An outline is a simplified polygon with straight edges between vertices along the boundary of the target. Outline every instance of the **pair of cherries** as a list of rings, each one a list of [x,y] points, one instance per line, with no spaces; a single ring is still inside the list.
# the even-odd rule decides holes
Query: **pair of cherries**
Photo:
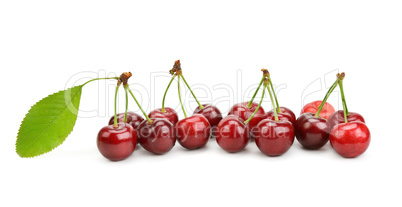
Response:
[[[295,114],[288,108],[279,106],[273,87],[268,70],[262,69],[263,73],[263,77],[251,101],[239,103],[232,106],[227,117],[223,118],[218,125],[216,131],[216,139],[219,146],[226,151],[231,152],[238,152],[244,149],[247,145],[252,137],[254,137],[256,144],[260,151],[269,156],[278,156],[283,154],[290,148],[294,141],[295,131],[293,125],[296,119]],[[266,113],[261,105],[265,92],[266,88],[269,92],[271,100],[274,109]],[[262,83],[264,84],[262,97],[259,104],[252,102],[257,93]],[[275,101],[272,97],[271,88],[274,93]]]
[[[350,158],[356,157],[364,153],[367,149],[370,143],[371,138],[369,130],[365,123],[364,119],[360,114],[348,111],[343,90],[343,80],[345,76],[345,72],[337,75],[337,79],[328,91],[323,100],[310,103],[303,107],[300,117],[295,121],[296,137],[297,139],[305,148],[314,150],[320,148],[330,141],[332,148],[343,157]],[[343,110],[336,111],[330,104],[326,103],[326,100],[338,84],[341,92]]]
[[[219,109],[215,106],[208,104],[201,105],[194,94],[184,77],[182,73],[180,60],[176,60],[173,67],[169,72],[173,76],[165,91],[162,103],[162,108],[156,109],[149,113],[150,120],[165,120],[173,125],[164,131],[173,135],[169,138],[170,142],[163,141],[161,137],[155,136],[151,133],[141,133],[141,128],[139,129],[140,135],[140,144],[148,151],[158,154],[163,154],[153,149],[156,148],[163,148],[165,153],[173,147],[176,140],[178,141],[181,146],[190,150],[200,148],[206,145],[211,135],[211,133],[222,118],[222,115]],[[178,79],[178,89],[179,99],[185,118],[181,120],[178,119],[177,112],[173,109],[168,107],[164,107],[164,104],[167,92],[172,82],[177,77]],[[194,110],[193,115],[187,117],[181,98],[180,91],[180,80],[181,78],[192,94],[199,106]],[[153,129],[152,125],[144,126],[143,128],[150,129],[147,131],[153,131],[155,135],[158,129]]]
[[[178,142],[184,147],[188,149],[195,149],[205,146],[211,134],[211,130],[213,130],[222,118],[222,114],[218,108],[210,104],[200,105],[191,89],[182,75],[180,62],[178,59],[170,72],[173,76],[168,86],[163,97],[162,108],[151,111],[148,115],[144,112],[136,99],[134,95],[128,87],[127,82],[128,78],[123,73],[119,80],[118,85],[122,82],[126,90],[126,100],[128,90],[146,118],[145,120],[137,114],[130,112],[126,112],[122,114],[116,114],[116,98],[115,101],[115,115],[109,122],[110,125],[102,128],[98,135],[98,148],[102,155],[107,158],[114,161],[122,160],[130,156],[135,149],[137,142],[146,150],[156,154],[163,154],[171,150],[174,146],[177,138]],[[175,110],[168,107],[164,107],[164,103],[167,91],[175,77],[179,78],[178,84],[181,78],[185,82],[199,105],[195,110],[192,116],[187,117],[182,106],[186,118],[179,121],[178,116]],[[180,90],[180,85],[178,85],[179,96],[181,105]]]

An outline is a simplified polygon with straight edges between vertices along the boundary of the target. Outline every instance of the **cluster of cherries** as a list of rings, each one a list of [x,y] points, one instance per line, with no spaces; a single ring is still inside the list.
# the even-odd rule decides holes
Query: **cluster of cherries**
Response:
[[[115,96],[115,115],[109,120],[109,125],[102,128],[98,134],[97,145],[101,154],[108,159],[114,161],[122,160],[130,156],[138,144],[148,151],[157,154],[164,154],[173,148],[177,140],[181,146],[190,150],[200,148],[206,145],[210,137],[215,137],[219,146],[226,151],[231,153],[238,152],[244,149],[253,137],[259,150],[269,156],[278,156],[284,154],[292,145],[295,137],[306,149],[317,149],[323,146],[330,140],[331,145],[342,157],[355,157],[363,153],[368,148],[370,141],[370,133],[361,114],[348,112],[343,90],[344,73],[338,75],[336,80],[322,101],[317,101],[304,106],[298,119],[290,109],[279,105],[268,70],[262,69],[263,75],[259,85],[250,101],[233,105],[224,119],[218,107],[208,104],[201,105],[194,94],[182,73],[180,61],[178,59],[169,73],[173,76],[167,87],[163,97],[162,108],[153,110],[147,115],[139,104],[127,83],[132,74],[128,72],[121,75],[117,84]],[[176,110],[164,106],[167,92],[175,77],[177,77],[179,99],[185,119],[179,120]],[[186,115],[180,94],[180,83],[182,79],[199,105],[190,117]],[[338,84],[340,88],[344,110],[335,112],[334,108],[326,101]],[[122,83],[126,96],[126,106],[125,113],[117,114],[116,105],[118,90]],[[128,94],[130,94],[144,115],[145,119],[135,113],[127,111],[128,101]],[[273,108],[266,113],[261,106],[266,90],[269,94]],[[262,97],[258,105],[253,101],[262,85]]]

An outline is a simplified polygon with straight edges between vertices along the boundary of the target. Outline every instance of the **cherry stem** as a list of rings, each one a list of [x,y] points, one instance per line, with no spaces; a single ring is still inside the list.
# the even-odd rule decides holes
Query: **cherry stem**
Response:
[[[149,123],[150,124],[152,124],[153,121],[151,120],[142,108],[141,106],[135,97],[128,85],[124,85],[124,88],[125,86],[135,101],[137,105],[140,109],[142,112],[144,116],[147,120]]]
[[[186,85],[190,91],[192,95],[198,104],[200,109],[203,109],[204,108],[200,103],[191,89],[189,85],[182,74],[180,72],[179,77],[181,77]]]
[[[321,104],[318,109],[317,114],[316,112],[315,117],[319,117],[319,115],[321,111],[322,110],[324,105],[331,94],[338,84],[338,78],[330,88],[324,98]]]
[[[121,82],[118,82],[116,88],[115,92],[114,107],[114,124],[113,126],[115,129],[118,128],[117,117],[117,100],[118,90],[121,84]]]
[[[349,113],[347,107],[345,98],[343,88],[343,80],[339,80],[339,85],[341,93],[342,101],[342,105],[344,113],[345,124],[346,123],[348,123],[347,120],[348,115],[349,117]]]
[[[175,76],[174,74],[168,85],[164,94],[162,103],[162,107],[161,111],[162,113],[166,113],[165,106],[164,106],[166,95],[170,86],[175,78],[176,77],[176,73]]]
[[[272,83],[270,76],[268,76],[269,83],[272,90],[272,92],[274,96],[277,108],[277,112],[280,113],[282,112],[280,108],[280,105],[279,105],[277,97]]]
[[[345,96],[343,88],[343,80],[340,80],[339,83],[340,90],[341,94],[342,102],[344,106],[344,111],[345,111],[347,116],[349,116],[350,115],[347,107]]]
[[[249,102],[247,106],[249,108],[251,108],[252,103],[255,97],[264,81],[265,77],[264,75],[260,82],[252,98]]]
[[[273,108],[275,119],[275,121],[279,121],[278,117],[278,113],[275,104],[272,93],[270,87],[266,87],[269,93],[271,101]]]
[[[128,104],[128,96],[127,87],[124,87],[125,91],[125,98],[126,102],[125,105],[126,103],[124,118],[124,123],[127,123],[127,118]]]
[[[96,78],[88,81],[83,84],[84,85],[85,85],[93,81],[100,80],[105,80],[112,79],[117,80],[120,78],[118,77],[110,77],[108,78]]]
[[[245,121],[244,124],[247,125],[253,117],[254,117],[261,105],[265,94],[265,90],[266,86],[264,84],[262,96],[260,101],[259,104],[254,112],[250,117],[250,118]]]
[[[187,115],[184,108],[181,97],[180,90],[180,76],[178,76],[178,93],[179,99],[183,113],[185,117],[186,119],[187,117]]]

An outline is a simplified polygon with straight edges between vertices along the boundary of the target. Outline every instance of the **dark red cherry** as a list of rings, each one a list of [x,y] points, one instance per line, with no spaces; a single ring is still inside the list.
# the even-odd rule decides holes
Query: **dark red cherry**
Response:
[[[286,114],[287,114],[291,117],[291,121],[289,122],[294,123],[296,121],[296,117],[293,111],[286,107],[280,107],[281,111],[281,113]]]
[[[279,121],[287,121],[291,122],[292,124],[297,120],[293,120],[293,123],[292,121],[292,117],[289,114],[285,113],[277,113],[277,114]],[[275,120],[275,115],[273,110],[272,110],[268,112],[267,112],[265,116],[265,119],[274,120]]]
[[[329,126],[331,130],[335,125],[342,123],[345,123],[344,115],[344,111],[343,110],[339,110],[332,114],[328,120]],[[363,117],[358,113],[353,112],[349,112],[349,116],[347,116],[348,123],[349,122],[361,122],[365,123],[365,121]]]
[[[281,113],[278,113],[278,115],[279,120],[285,120],[289,121],[293,124],[295,123],[296,119],[296,117],[294,113],[288,108],[284,107],[280,107],[281,111]],[[273,109],[266,113],[266,118],[270,117],[269,118],[269,119],[274,120],[274,113]],[[281,117],[280,119],[279,117],[280,115]]]
[[[127,112],[127,123],[131,125],[136,131],[139,125],[144,119],[139,114],[132,112]],[[120,113],[117,115],[117,119],[118,123],[123,122],[124,120],[124,113]],[[109,121],[109,125],[113,125],[114,123],[114,116],[112,116]]]
[[[195,149],[200,148],[206,145],[210,137],[211,133],[211,128],[209,123],[206,117],[200,114],[195,114],[191,116],[181,120],[175,125],[177,139],[180,145],[188,149]]]
[[[136,132],[130,124],[120,123],[116,129],[111,125],[106,126],[101,129],[98,134],[97,139],[97,146],[101,154],[106,158],[113,161],[117,161],[125,159],[131,155],[136,148],[137,138]]]
[[[302,109],[300,114],[309,113],[317,113],[318,110],[320,105],[321,105],[322,101],[315,101],[305,105]],[[330,104],[327,102],[326,101],[320,113],[320,117],[321,117],[328,120],[328,119],[335,111],[334,107]]]
[[[201,114],[205,116],[205,117],[209,122],[211,127],[216,127],[221,119],[222,119],[222,114],[220,110],[217,107],[210,104],[205,104],[201,105],[205,108],[201,109],[200,109],[199,105],[194,111],[194,114]]]
[[[315,117],[315,113],[303,113],[296,121],[295,125],[296,138],[305,148],[310,149],[319,149],[327,143],[329,139],[329,128],[327,120],[323,118],[319,117]]]
[[[293,126],[291,122],[287,121],[276,121],[265,119],[259,123],[255,129],[254,133],[254,137],[256,144],[260,150],[260,151],[269,156],[278,156],[283,154],[289,150],[292,145],[294,141],[295,131]]]
[[[250,108],[247,107],[248,103],[249,102],[241,102],[243,103],[234,104],[229,111],[228,115],[235,115],[241,118],[241,119],[246,120],[250,118],[258,106],[258,104],[253,102]],[[253,129],[261,120],[265,118],[265,112],[262,106],[257,111],[253,118],[248,122],[249,129]]]
[[[336,152],[342,156],[348,158],[353,158],[358,156],[362,154],[366,151],[369,146],[371,138],[369,129],[364,123],[360,122],[350,122],[346,123],[341,123],[334,126],[330,133],[330,141],[331,145]]]
[[[244,120],[239,117],[235,115],[229,115],[222,119],[217,126],[215,134],[216,140],[219,146],[223,149],[228,152],[237,152],[243,150],[247,145],[250,139],[250,135],[248,127],[244,124]]]
[[[163,109],[159,108],[152,111],[148,114],[148,117],[152,119],[153,118],[159,118],[166,119],[172,123],[174,127],[174,125],[178,122],[178,117],[177,113],[174,109],[167,107],[165,107],[166,112],[164,114],[161,110]]]
[[[166,119],[152,118],[152,125],[146,119],[139,125],[137,134],[138,136],[138,141],[143,148],[150,152],[157,154],[163,154],[171,150],[175,146],[176,139],[174,131],[174,127],[172,123]]]

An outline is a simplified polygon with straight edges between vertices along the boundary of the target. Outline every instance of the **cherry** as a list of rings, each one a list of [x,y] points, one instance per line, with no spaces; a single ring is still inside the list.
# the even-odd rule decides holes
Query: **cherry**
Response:
[[[293,125],[296,121],[296,119],[294,114],[292,115],[293,112],[289,110],[290,111],[284,112],[286,111],[281,109],[282,111],[281,113],[277,113],[278,119],[284,121],[288,121],[292,123]],[[265,114],[265,119],[274,120],[275,120],[275,114],[273,109]],[[286,107],[282,107],[280,108],[284,108]]]
[[[358,156],[365,152],[369,146],[371,138],[370,136],[370,132],[368,128],[364,123],[360,122],[349,122],[347,123],[341,123],[334,126],[330,133],[330,141],[331,145],[336,152],[342,156],[346,158],[353,158]]]
[[[249,102],[244,102],[233,105],[229,111],[228,115],[235,115],[244,120],[246,120],[250,118],[257,108],[258,104],[254,102],[251,103],[251,107],[249,108],[248,106]],[[265,118],[265,112],[263,108],[259,106],[259,108],[254,116],[248,123],[249,129],[253,130],[252,129],[257,126],[257,125],[261,120]]]
[[[145,119],[141,117],[141,116],[136,113],[132,112],[127,112],[127,123],[131,125],[136,131],[140,123]],[[117,115],[117,123],[124,122],[124,113],[120,113],[118,114]],[[112,116],[109,121],[109,125],[112,125],[114,122],[114,116]]]
[[[175,125],[177,139],[180,145],[188,149],[193,149],[200,148],[206,145],[210,137],[211,133],[211,129],[210,124],[207,118],[200,114],[195,114],[191,116],[181,120]]]
[[[344,111],[343,110],[339,110],[337,111],[331,115],[328,121],[331,130],[335,125],[342,123],[345,123]],[[365,121],[363,117],[358,113],[353,112],[349,112],[349,114],[347,117],[347,121],[350,122],[361,122],[365,123]]]
[[[322,101],[315,101],[310,103],[309,103],[304,106],[301,111],[300,114],[309,113],[307,112],[313,113],[317,113],[318,110],[320,105],[322,104]],[[328,119],[335,111],[334,107],[330,104],[327,102],[325,102],[323,107],[320,113],[320,117],[321,117],[328,120]]]
[[[244,149],[247,145],[250,139],[250,134],[248,128],[248,126],[244,124],[244,120],[238,116],[234,115],[228,115],[220,121],[216,129],[215,135],[218,145],[223,149],[228,152],[238,152]]]
[[[143,148],[150,152],[157,154],[163,154],[171,150],[175,146],[176,139],[174,131],[174,127],[172,123],[166,119],[152,118],[150,124],[148,120],[145,120],[139,125],[138,130],[138,141]]]
[[[197,108],[194,110],[194,114],[201,114],[205,116],[209,123],[212,128],[217,126],[220,121],[222,118],[222,114],[220,110],[217,107],[210,104],[202,104],[203,108],[201,109],[198,105]]]
[[[112,125],[104,126],[99,132],[97,138],[97,146],[101,154],[106,158],[113,161],[117,161],[125,159],[132,154],[136,147],[137,140],[137,136],[135,131],[133,127],[129,124],[119,123],[117,129]]]
[[[329,128],[328,123],[326,119],[320,117],[316,117],[314,113],[304,113],[296,120],[295,125],[296,138],[305,148],[310,149],[319,149],[327,143],[329,139]]]
[[[162,112],[162,108],[154,109],[156,110],[151,111],[148,115],[149,118],[157,118],[166,119],[172,123],[175,126],[178,121],[178,117],[177,113],[174,109],[167,107],[165,107],[166,112]]]
[[[288,115],[286,116],[289,117],[290,120],[289,120],[292,124],[296,121],[296,117],[293,111],[286,107],[279,107],[281,111],[282,112],[277,113],[280,114]],[[274,111],[272,110],[271,110],[272,112]]]
[[[289,150],[292,145],[294,141],[295,131],[293,126],[291,122],[287,121],[277,121],[265,119],[258,124],[254,133],[254,137],[256,144],[260,151],[269,156],[278,156],[283,154]]]

